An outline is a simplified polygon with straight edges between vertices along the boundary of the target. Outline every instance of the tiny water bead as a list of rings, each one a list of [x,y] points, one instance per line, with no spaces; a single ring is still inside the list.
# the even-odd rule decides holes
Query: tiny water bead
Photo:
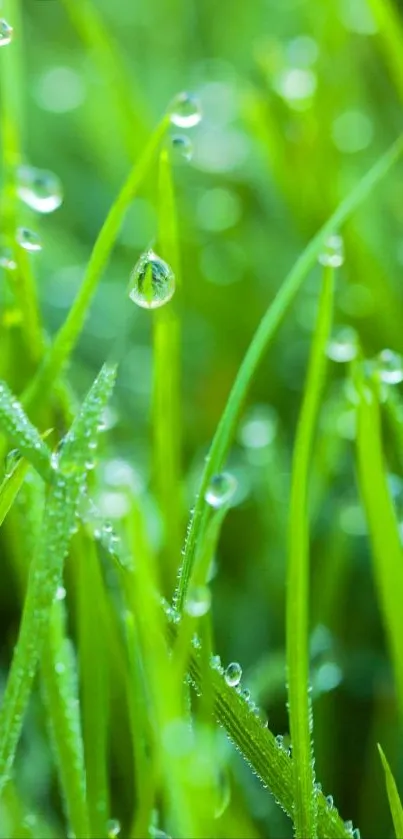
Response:
[[[325,267],[337,268],[342,266],[344,261],[344,245],[342,237],[332,233],[325,241],[321,252],[318,257],[319,263]]]
[[[119,836],[121,829],[121,825],[118,819],[109,819],[106,826],[107,830],[107,835],[108,839],[115,839]]]
[[[34,210],[41,213],[50,213],[57,209],[62,203],[63,199],[63,195],[61,183],[58,177],[51,171],[37,169],[30,166],[25,165],[18,168],[17,175],[17,192],[22,201]]]
[[[21,455],[18,449],[12,449],[7,455],[5,459],[5,477],[8,478],[12,475],[16,467],[21,459]]]
[[[185,610],[187,614],[193,617],[200,617],[204,615],[209,611],[211,604],[211,594],[210,590],[207,586],[202,585],[196,586],[190,589],[185,604]]]
[[[8,24],[6,20],[0,18],[0,47],[8,45],[12,41],[13,35],[13,28]]]
[[[173,135],[171,139],[171,147],[172,159],[176,162],[180,163],[184,161],[188,162],[192,159],[193,153],[193,145],[191,139],[184,135]]]
[[[223,472],[213,476],[205,494],[205,499],[210,506],[216,509],[221,508],[230,501],[233,497],[237,488],[237,480],[230,472]]]
[[[10,249],[5,249],[0,252],[0,267],[7,271],[11,271],[15,270],[17,266],[12,253]]]
[[[172,123],[177,126],[183,128],[190,128],[199,124],[202,118],[202,113],[200,103],[197,97],[187,92],[180,92],[174,99],[171,105],[170,112],[170,118]]]
[[[227,667],[224,674],[225,680],[228,686],[233,687],[238,686],[241,680],[242,674],[242,668],[238,662],[231,662]]]
[[[358,348],[357,334],[353,328],[347,327],[342,327],[336,331],[330,339],[327,345],[326,354],[330,360],[340,363],[346,363],[351,361],[357,356]]]
[[[170,266],[150,249],[142,255],[136,264],[131,274],[131,287],[129,293],[131,300],[139,306],[143,308],[152,309],[158,308],[168,302],[172,297],[175,291],[175,276]]]
[[[333,795],[329,795],[327,796],[326,797],[326,802],[328,809],[332,809],[334,805]]]
[[[401,383],[403,380],[403,358],[397,353],[389,349],[384,349],[378,356],[378,368],[379,376],[382,382],[393,385]]]
[[[37,252],[41,250],[42,246],[39,236],[33,231],[27,228],[23,227],[18,227],[16,235],[16,240],[19,245],[25,250],[31,252]]]

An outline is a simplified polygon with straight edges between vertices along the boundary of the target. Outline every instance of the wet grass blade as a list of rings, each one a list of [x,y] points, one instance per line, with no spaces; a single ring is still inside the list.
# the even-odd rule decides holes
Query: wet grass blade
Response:
[[[204,496],[212,475],[221,471],[234,434],[241,409],[256,370],[277,330],[288,311],[309,271],[315,263],[326,238],[343,224],[363,202],[380,181],[385,177],[403,153],[403,135],[392,146],[363,177],[342,202],[303,252],[285,279],[274,300],[269,306],[253,338],[240,367],[212,442],[200,483],[199,491],[191,521],[185,548],[185,554],[175,598],[176,605],[182,610],[194,558],[195,549],[206,522],[206,504]]]
[[[138,189],[152,165],[159,145],[169,125],[169,117],[165,116],[157,127],[139,159],[130,171],[129,175],[110,210],[94,245],[80,289],[65,321],[60,329],[35,378],[23,397],[23,401],[32,413],[44,395],[48,396],[51,389],[73,350],[83,327],[90,304],[117,238],[124,216]]]
[[[27,417],[20,403],[13,395],[5,382],[0,382],[0,428],[18,450],[20,454],[27,458],[43,477],[47,478],[51,475],[50,453],[39,432]]]
[[[14,502],[22,485],[29,466],[29,462],[22,458],[16,465],[10,475],[5,477],[0,487],[0,527],[3,522]]]
[[[388,799],[395,831],[396,839],[401,839],[403,836],[403,810],[400,798],[395,781],[388,762],[384,753],[380,745],[378,743],[378,749],[384,770]]]
[[[71,643],[65,634],[66,615],[62,603],[54,602],[46,640],[41,658],[41,676],[43,692],[48,713],[48,722],[56,760],[64,804],[69,827],[76,837],[90,837],[90,829],[86,795],[86,784],[79,704],[76,665]]]
[[[164,525],[166,553],[166,561],[164,567],[168,566],[170,587],[174,585],[182,544],[181,521],[181,478],[180,459],[181,437],[180,386],[180,326],[175,298],[168,304],[155,311],[153,321],[153,340],[154,352],[153,375],[153,414],[154,436],[153,454],[154,464],[154,481]],[[159,167],[159,223],[158,246],[159,255],[170,265],[175,274],[177,287],[180,283],[179,244],[176,208],[170,161],[167,150],[163,149],[160,154]]]
[[[19,633],[0,711],[0,791],[9,778],[37,665],[43,649],[49,624],[54,598],[61,579],[62,570],[77,512],[78,505],[85,483],[88,460],[93,456],[93,447],[96,442],[100,419],[113,387],[116,370],[105,364],[90,390],[70,430],[64,439],[57,469],[52,473],[40,541],[30,567],[27,590]]]
[[[382,446],[380,415],[377,386],[369,380],[364,380],[362,372],[357,367],[356,378],[356,385],[359,395],[359,402],[357,410],[357,452],[359,485],[367,521],[372,551],[375,583],[392,662],[394,672],[399,710],[403,715],[403,649],[401,641],[403,634],[403,616],[402,612],[403,592],[403,554],[396,515],[387,481],[387,473]]]
[[[293,751],[294,783],[294,819],[296,838],[301,839],[307,836],[314,838],[317,834],[317,800],[314,788],[314,763],[311,740],[312,711],[309,690],[309,513],[308,489],[314,437],[320,405],[326,365],[325,351],[330,331],[332,315],[334,271],[331,267],[324,270],[323,284],[300,417],[297,428],[293,460],[288,541],[289,545],[287,578],[286,635],[290,731]]]

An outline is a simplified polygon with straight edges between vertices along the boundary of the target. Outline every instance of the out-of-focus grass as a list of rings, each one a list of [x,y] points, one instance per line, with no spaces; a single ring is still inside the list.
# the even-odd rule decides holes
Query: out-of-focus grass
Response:
[[[0,15],[14,26],[14,41],[0,49],[1,167],[0,376],[25,402],[36,432],[16,412],[12,397],[3,400],[1,452],[17,446],[23,458],[0,487],[2,582],[0,592],[2,681],[5,686],[19,623],[28,567],[37,550],[44,505],[53,508],[48,456],[66,434],[83,395],[107,356],[121,354],[117,386],[104,421],[106,425],[68,556],[48,640],[32,695],[10,782],[0,802],[0,836],[66,836],[68,827],[79,835],[115,835],[119,821],[123,835],[256,836],[291,836],[292,825],[216,726],[216,718],[290,815],[295,780],[289,755],[285,662],[285,587],[291,463],[320,286],[320,269],[314,265],[326,234],[343,221],[346,260],[336,275],[335,325],[355,328],[366,359],[387,347],[402,353],[401,312],[402,226],[400,145],[382,157],[401,131],[402,17],[397,1],[337,0],[319,6],[311,0],[281,4],[266,0],[235,6],[194,0],[80,3],[3,0]],[[311,564],[309,658],[314,723],[315,775],[342,815],[371,838],[386,834],[391,824],[376,743],[382,742],[399,788],[402,778],[398,686],[401,682],[397,577],[403,502],[400,359],[388,379],[378,358],[370,375],[381,378],[380,405],[365,402],[368,386],[337,360],[355,355],[339,336],[329,347],[330,362],[310,469]],[[135,308],[126,295],[129,274],[138,257],[151,243],[182,279],[172,302],[154,314]],[[212,609],[167,631],[154,589],[170,600],[206,451],[215,438],[188,540],[178,602],[186,604],[187,583],[204,587],[208,569]],[[16,196],[16,167],[20,161],[57,172],[64,185],[64,204],[52,215],[34,213]],[[200,97],[204,119],[189,131],[160,122],[173,95],[188,88]],[[229,510],[200,518],[210,474],[224,466],[239,482]],[[267,732],[249,704],[209,664],[209,651],[242,664],[242,685],[269,720]],[[318,835],[348,835],[330,801],[318,795]],[[14,244],[17,225],[34,229],[43,241],[43,252],[29,255]],[[192,162],[176,159],[170,137],[187,133],[194,145]],[[311,240],[340,203],[342,208],[319,239]],[[354,441],[366,517],[356,487]],[[195,690],[176,677],[188,665]],[[288,644],[294,646],[292,610],[287,624]],[[18,268],[3,267],[8,248]],[[200,653],[191,642],[196,630],[203,644]],[[257,340],[245,352],[266,310]],[[271,735],[287,735],[281,749]],[[3,714],[11,711],[6,687]]]

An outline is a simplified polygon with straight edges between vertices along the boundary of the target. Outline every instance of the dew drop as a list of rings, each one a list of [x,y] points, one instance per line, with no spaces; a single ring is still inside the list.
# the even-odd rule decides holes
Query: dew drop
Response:
[[[329,795],[327,796],[326,797],[326,802],[328,809],[332,809],[334,805],[333,795]]]
[[[185,603],[185,610],[187,614],[193,617],[200,617],[204,615],[209,611],[211,604],[211,594],[210,589],[206,586],[200,585],[202,586],[196,586],[190,589]]]
[[[10,271],[15,270],[17,266],[11,251],[7,249],[0,251],[0,267],[6,270]]]
[[[344,363],[352,361],[356,357],[358,352],[357,335],[354,329],[347,327],[343,327],[336,331],[329,341],[327,347],[327,356],[333,361],[340,363]]]
[[[210,662],[212,669],[218,671],[218,672],[222,672],[222,670],[221,659],[219,655],[212,655],[211,658]]]
[[[56,591],[55,599],[58,601],[63,601],[66,597],[66,590],[63,586],[59,586]]]
[[[378,368],[381,381],[388,384],[398,384],[403,381],[403,360],[400,355],[389,349],[383,349],[378,357]]]
[[[33,167],[24,165],[20,167],[17,172],[17,192],[22,201],[34,210],[41,213],[50,213],[57,209],[61,204],[63,200],[63,195],[61,183],[58,177],[53,173],[49,171],[37,169]]]
[[[275,740],[278,747],[278,748],[283,749],[284,747],[284,736],[279,734],[280,735],[276,735]]]
[[[344,822],[344,826],[345,828],[348,833],[352,834],[353,830],[353,822],[350,820],[348,820]]]
[[[225,671],[225,680],[228,686],[232,687],[236,687],[240,682],[242,675],[242,668],[238,662],[231,662],[227,667]]]
[[[231,500],[237,488],[237,482],[235,477],[231,474],[227,472],[223,472],[213,476],[205,494],[205,499],[209,505],[216,509],[221,508]]]
[[[344,263],[344,244],[341,236],[334,234],[325,239],[322,252],[318,255],[318,260],[320,264],[326,267],[338,268]]]
[[[36,252],[42,250],[42,245],[39,236],[35,232],[28,229],[28,228],[21,227],[17,229],[16,238],[19,245],[24,249],[30,252]]]
[[[251,698],[251,694],[249,689],[245,688],[241,690],[241,696],[246,700],[244,701],[249,702]]]
[[[176,162],[180,163],[184,161],[188,162],[192,159],[193,153],[193,144],[189,137],[182,135],[174,135],[171,139],[171,145],[172,159]]]
[[[353,839],[361,839],[361,834],[359,828],[354,828],[352,832],[352,835]]]
[[[11,476],[21,458],[21,455],[18,449],[12,449],[7,455],[5,459],[5,477],[8,478]]]
[[[160,307],[169,301],[173,296],[175,289],[175,276],[169,265],[151,250],[149,250],[142,255],[135,266],[131,274],[131,287],[129,293],[131,300],[139,306],[143,308],[152,309]]]
[[[107,823],[107,835],[108,839],[115,839],[120,833],[121,829],[121,825],[118,819],[110,819]]]
[[[0,47],[8,45],[12,41],[13,35],[13,29],[4,19],[0,19]]]
[[[201,106],[198,98],[193,95],[186,92],[180,92],[174,99],[171,105],[170,112],[170,118],[172,123],[177,126],[183,128],[190,128],[199,124],[202,118]]]

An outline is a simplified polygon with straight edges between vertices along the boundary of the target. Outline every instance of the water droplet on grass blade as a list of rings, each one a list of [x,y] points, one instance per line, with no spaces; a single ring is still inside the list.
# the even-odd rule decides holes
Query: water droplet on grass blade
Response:
[[[18,449],[12,449],[7,455],[5,459],[5,477],[10,477],[21,459],[21,455]]]
[[[174,135],[171,139],[171,147],[172,159],[176,162],[191,161],[193,154],[193,145],[191,139],[184,135]]]
[[[32,252],[36,252],[42,250],[42,245],[38,234],[27,228],[21,227],[17,229],[16,239],[19,245],[25,250]]]
[[[318,260],[320,264],[326,267],[331,267],[336,268],[341,267],[344,261],[344,244],[341,236],[334,234],[328,237],[325,241],[321,252],[318,257]]]
[[[161,306],[168,302],[173,296],[175,289],[175,276],[169,265],[151,250],[149,250],[140,257],[131,274],[131,287],[129,293],[131,300],[139,306],[143,308],[153,309]]]
[[[202,586],[196,586],[190,589],[185,603],[185,610],[187,614],[193,617],[200,617],[204,615],[209,611],[211,604],[211,594],[210,589],[206,586],[200,585]]]
[[[110,819],[107,823],[107,835],[108,839],[115,839],[119,835],[121,830],[121,826],[120,822],[116,819]]]
[[[63,586],[59,586],[56,591],[55,598],[58,601],[63,601],[66,597],[66,590]]]
[[[345,363],[353,360],[357,355],[358,350],[357,335],[354,329],[347,327],[343,327],[335,332],[328,343],[326,352],[329,359],[339,363]]]
[[[226,471],[213,476],[205,494],[205,499],[209,505],[216,509],[220,508],[229,502],[232,498],[237,488],[237,482],[234,476]]]
[[[378,362],[378,370],[381,381],[388,384],[398,384],[403,381],[403,360],[400,355],[389,349],[384,349],[379,355],[377,360]]]
[[[174,99],[171,105],[170,112],[170,118],[172,123],[177,126],[183,128],[190,128],[199,124],[202,118],[201,106],[198,98],[193,95],[186,92],[180,92]]]
[[[63,198],[61,182],[55,174],[49,171],[37,169],[30,166],[22,166],[18,168],[17,177],[17,192],[22,201],[30,207],[40,213],[51,213],[61,205]]]
[[[0,251],[0,268],[10,271],[15,270],[17,266],[11,251],[7,249]]]
[[[326,795],[326,802],[328,809],[332,809],[334,805],[334,801],[332,795],[328,795],[327,797]]]
[[[8,45],[12,41],[13,35],[13,29],[4,19],[0,19],[0,47]]]
[[[231,662],[227,667],[224,674],[227,685],[231,687],[236,687],[240,682],[242,675],[242,668],[238,662]]]

